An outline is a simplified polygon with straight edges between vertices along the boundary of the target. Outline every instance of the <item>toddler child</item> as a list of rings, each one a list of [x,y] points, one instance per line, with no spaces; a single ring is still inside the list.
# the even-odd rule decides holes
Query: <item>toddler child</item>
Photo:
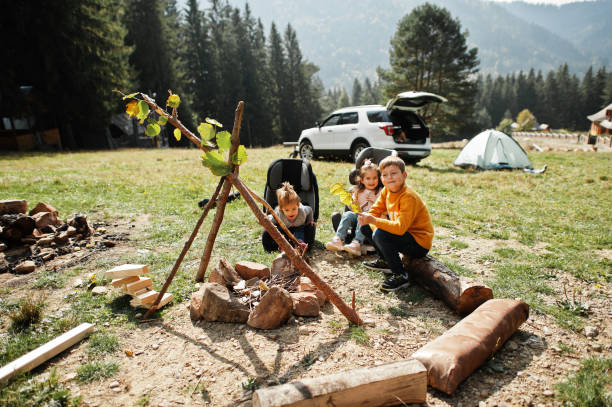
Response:
[[[391,276],[386,279],[379,287],[382,291],[394,291],[409,284],[409,278],[407,273],[403,268],[399,253],[414,258],[425,257],[432,245],[434,231],[430,216],[426,206],[417,193],[405,184],[407,176],[403,160],[398,157],[390,156],[380,162],[381,179],[384,186],[379,197],[368,213],[360,213],[358,218],[362,233],[373,240],[375,248],[381,259],[370,262],[364,262],[365,267],[386,272],[391,272]],[[389,220],[381,216],[386,212]]]
[[[325,244],[326,249],[333,251],[338,251],[343,250],[356,256],[361,256],[361,250],[365,237],[361,231],[358,222],[358,214],[351,211],[345,211],[342,215],[336,234],[331,241]],[[362,212],[367,212],[377,199],[381,189],[380,182],[380,172],[378,166],[367,159],[359,170],[358,184],[353,189],[353,201],[357,202]],[[344,245],[348,232],[351,227],[355,232],[355,236],[350,244]]]
[[[314,241],[316,225],[313,220],[313,211],[311,207],[306,205],[301,204],[299,195],[295,191],[292,185],[285,181],[276,192],[278,205],[275,209],[275,213],[287,228],[296,238],[299,242],[302,250],[307,245],[310,247]],[[269,233],[264,230],[262,236],[262,243],[265,250],[270,252],[278,249],[278,245],[270,235]],[[269,219],[278,227],[277,223],[272,215],[268,215]],[[282,228],[278,230],[287,237]]]

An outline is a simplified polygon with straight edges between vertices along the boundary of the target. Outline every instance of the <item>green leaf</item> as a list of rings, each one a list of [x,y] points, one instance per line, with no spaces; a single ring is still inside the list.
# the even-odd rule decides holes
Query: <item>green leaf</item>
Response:
[[[145,133],[147,136],[152,137],[157,136],[160,132],[161,128],[160,127],[157,123],[153,122],[154,123],[149,123],[146,128]]]
[[[199,133],[202,140],[203,145],[204,141],[208,141],[212,139],[215,135],[215,131],[214,127],[210,124],[206,123],[200,123],[200,125],[196,128]]]
[[[162,115],[163,116],[159,116],[157,123],[158,124],[161,126],[167,125],[166,124],[168,120],[168,118],[167,117]]]
[[[223,132],[218,133],[216,137],[217,144],[220,152],[225,151],[230,149],[231,145],[231,135],[230,133],[226,131],[221,131]]]
[[[178,108],[179,105],[181,100],[180,101],[180,97],[176,94],[172,94],[168,97],[167,102],[167,106],[169,106],[172,108]]]
[[[141,92],[135,92],[128,95],[126,95],[123,97],[123,101],[124,100],[128,98],[132,98],[139,94]]]
[[[149,111],[149,107],[147,103],[143,101],[138,101],[139,112],[137,116],[137,117],[140,121],[140,124],[143,124],[145,119],[148,117]]]
[[[176,140],[179,141],[180,141],[182,133],[181,132],[178,128],[175,128],[173,132],[173,134]]]
[[[221,128],[224,126],[221,123],[214,119],[207,117],[206,117],[205,121],[208,123],[216,126]]]
[[[205,167],[209,168],[214,175],[219,176],[223,176],[228,175],[231,169],[230,165],[226,162],[221,154],[217,151],[208,151],[203,156],[202,163]]]
[[[239,145],[238,149],[237,150],[234,154],[232,158],[232,163],[236,165],[240,165],[244,164],[247,160],[247,154],[246,149],[243,145]]]

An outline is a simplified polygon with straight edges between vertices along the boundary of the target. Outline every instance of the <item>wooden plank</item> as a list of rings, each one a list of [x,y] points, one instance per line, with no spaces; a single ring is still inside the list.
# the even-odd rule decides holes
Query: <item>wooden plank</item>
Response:
[[[132,276],[136,276],[148,273],[148,266],[140,264],[123,264],[105,272],[106,277],[114,279],[119,278],[123,278]]]
[[[427,370],[418,360],[410,359],[366,368],[362,368],[320,377],[308,378],[290,383],[257,390],[253,395],[252,407],[320,407],[333,406],[337,407],[405,405],[411,403],[422,403],[426,401],[427,379]]]
[[[60,353],[81,340],[93,332],[94,328],[93,324],[87,323],[83,323],[77,327],[63,334],[49,342],[24,355],[0,369],[0,382],[6,381],[14,375],[21,372],[28,371]]]
[[[140,303],[141,305],[145,305],[153,303],[155,299],[158,295],[159,294],[158,292],[153,290],[154,291],[149,291],[143,294],[141,294],[136,297]]]
[[[126,291],[131,294],[132,294],[139,291],[144,288],[148,288],[153,286],[153,283],[151,278],[141,277],[139,277],[138,281],[133,282],[126,285]]]
[[[113,287],[119,287],[139,280],[141,278],[138,276],[129,276],[129,277],[113,279],[111,283]]]
[[[173,298],[173,295],[170,293],[164,293],[163,297],[162,298],[156,307],[158,309],[169,303]],[[151,302],[146,304],[141,304],[142,307],[147,308],[151,308],[152,305],[156,297],[156,295]]]

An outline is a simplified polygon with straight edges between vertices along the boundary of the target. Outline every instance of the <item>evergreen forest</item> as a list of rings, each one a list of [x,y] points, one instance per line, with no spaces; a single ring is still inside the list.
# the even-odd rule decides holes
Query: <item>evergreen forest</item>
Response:
[[[175,0],[59,0],[46,4],[44,13],[37,2],[10,2],[0,16],[0,33],[9,40],[0,49],[3,79],[0,83],[0,117],[35,117],[37,128],[59,127],[65,149],[107,148],[108,127],[112,116],[125,110],[118,90],[124,93],[141,91],[155,98],[159,105],[164,106],[170,89],[181,96],[180,120],[193,130],[208,116],[231,128],[235,106],[240,99],[246,102],[241,139],[248,146],[267,146],[297,140],[301,130],[312,126],[336,108],[352,105],[386,103],[385,83],[377,78],[355,77],[350,89],[340,86],[325,89],[318,73],[317,61],[309,61],[303,56],[296,31],[290,23],[281,26],[271,22],[267,28],[247,4],[241,8],[231,6],[227,0],[186,0],[179,3]],[[586,117],[612,102],[612,75],[603,66],[591,66],[581,78],[571,72],[567,63],[547,72],[531,70],[503,75],[475,74],[468,78],[477,85],[472,100],[448,101],[450,109],[455,103],[474,107],[462,119],[462,128],[432,121],[433,140],[448,133],[463,138],[472,136],[480,130],[496,126],[505,118],[515,119],[521,110],[528,109],[539,123],[547,123],[554,129],[585,130],[589,124]],[[188,146],[187,140],[178,141],[166,134],[170,146]]]

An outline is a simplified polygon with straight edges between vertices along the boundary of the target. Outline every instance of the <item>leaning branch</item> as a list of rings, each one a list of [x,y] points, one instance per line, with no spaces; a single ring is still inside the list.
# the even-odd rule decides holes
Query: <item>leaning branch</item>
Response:
[[[168,122],[180,130],[183,135],[184,135],[191,141],[200,149],[205,152],[213,150],[213,148],[206,146],[202,146],[201,139],[188,129],[178,120],[177,113],[176,109],[173,109],[173,114],[168,114],[165,110],[160,108],[152,98],[145,94],[141,93],[143,99],[150,107],[154,111],[159,114],[161,114],[168,118]]]

